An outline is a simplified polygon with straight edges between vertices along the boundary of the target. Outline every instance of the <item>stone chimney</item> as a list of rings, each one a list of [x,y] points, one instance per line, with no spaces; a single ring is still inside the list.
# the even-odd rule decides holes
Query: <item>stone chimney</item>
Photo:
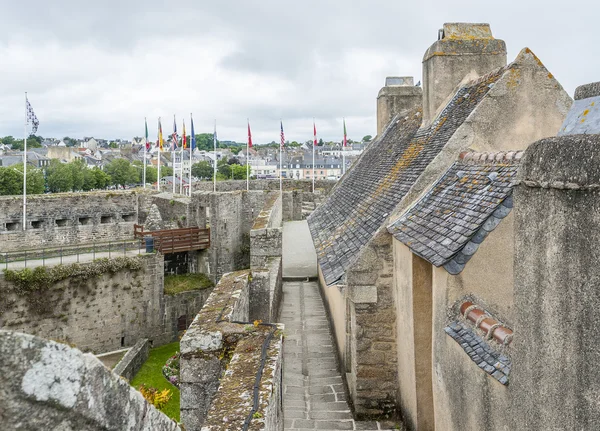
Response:
[[[385,86],[379,92],[377,98],[377,134],[379,137],[393,117],[398,113],[412,109],[420,105],[422,101],[422,88],[415,86],[413,77],[386,77]]]
[[[431,122],[436,112],[467,74],[474,74],[481,76],[507,64],[507,58],[505,41],[493,38],[489,24],[481,23],[445,23],[438,33],[438,39],[426,52],[423,58],[423,106],[424,124]]]

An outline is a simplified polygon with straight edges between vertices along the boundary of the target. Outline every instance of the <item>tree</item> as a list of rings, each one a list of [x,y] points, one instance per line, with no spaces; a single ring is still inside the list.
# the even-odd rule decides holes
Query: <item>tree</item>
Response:
[[[231,167],[228,163],[228,161],[224,158],[223,158],[218,161],[217,165],[217,169],[219,174],[226,179],[231,177]]]
[[[91,169],[92,174],[93,173],[95,185],[95,188],[99,189],[103,189],[107,187],[111,182],[111,177],[105,172],[98,167],[95,167]]]
[[[238,158],[234,157],[231,157],[227,162],[227,164],[232,165],[236,164],[239,165],[241,164]]]
[[[19,164],[8,167],[0,168],[0,195],[21,195],[23,192],[23,164]],[[44,176],[42,170],[28,166],[27,175],[27,194],[40,194],[44,192]]]
[[[366,135],[362,138],[362,142],[370,142],[372,140],[372,136],[370,135]]]
[[[73,191],[82,190],[84,186],[85,178],[84,170],[88,170],[84,161],[80,159],[81,160],[75,160],[67,164],[70,168],[73,181]]]
[[[197,178],[208,179],[213,177],[213,168],[211,164],[207,161],[201,161],[192,165],[192,175]]]
[[[213,151],[214,145],[213,140],[214,138],[212,133],[204,133],[200,134],[196,134],[196,147],[200,150],[209,151]],[[221,145],[217,139],[217,149]]]
[[[105,171],[111,178],[112,184],[124,186],[130,184],[138,182],[138,169],[130,164],[129,160],[123,159],[115,159],[105,166]]]
[[[318,142],[318,146],[324,146],[324,142],[322,138],[320,138]]]
[[[15,140],[13,136],[6,136],[0,139],[0,143],[1,143],[7,146],[12,147],[13,143],[14,145]]]
[[[240,180],[246,179],[247,171],[247,170],[246,166],[237,165],[237,164],[235,165],[230,165],[230,166],[232,173],[233,179]]]
[[[22,183],[23,181],[22,174],[17,171],[12,167],[0,167],[0,195],[17,195],[22,193]]]
[[[28,149],[33,148],[38,148],[42,147],[41,142],[42,142],[41,135],[40,137],[32,135],[27,138],[27,145]],[[12,136],[7,137],[8,138],[12,138],[12,144],[11,148],[14,150],[18,150],[20,151],[24,150],[24,139],[19,140],[15,140]]]
[[[68,164],[64,164],[59,161],[60,160],[52,159],[47,169],[47,176],[46,178],[49,191],[54,193],[71,191],[73,187],[72,169]]]

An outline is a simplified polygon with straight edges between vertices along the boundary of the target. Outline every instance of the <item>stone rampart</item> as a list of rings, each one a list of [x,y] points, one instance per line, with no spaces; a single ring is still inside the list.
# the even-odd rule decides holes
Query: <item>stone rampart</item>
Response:
[[[243,429],[244,422],[248,421],[254,430],[283,430],[283,418],[281,409],[282,335],[283,325],[268,325],[250,322],[250,294],[255,277],[249,269],[224,275],[209,297],[204,308],[197,316],[181,341],[181,420],[187,431]],[[259,383],[255,389],[257,375]]]
[[[27,229],[23,232],[22,221],[22,198],[18,196],[0,196],[0,253],[28,249],[36,249],[97,242],[116,241],[133,238],[133,224],[138,222],[138,192],[134,191],[118,192],[67,193],[29,196],[27,202]]]
[[[299,180],[283,179],[283,191],[299,190],[306,192],[312,192],[312,180]],[[229,181],[217,181],[217,192],[232,191],[237,191],[246,190],[246,180],[231,180]],[[250,190],[266,190],[279,191],[280,187],[279,180],[251,180],[249,183]],[[315,180],[315,190],[320,189],[325,193],[328,194],[338,181],[332,180]],[[209,181],[194,183],[194,191],[213,191],[213,183]]]
[[[125,429],[133,431],[171,431],[180,430],[178,424],[146,402],[141,394],[125,381],[109,370],[95,357],[63,344],[16,332],[0,330],[0,374],[5,377],[0,392],[1,401],[0,420],[3,429],[116,431]]]
[[[268,197],[263,208],[256,219],[250,233],[250,268],[264,268],[269,257],[280,257],[282,253],[282,203],[281,196],[277,193],[271,192]]]
[[[98,260],[94,262],[53,267],[40,267],[27,271],[23,282],[18,280],[23,273],[15,273],[16,279],[8,273],[0,278],[0,328],[15,330],[70,343],[83,350],[101,353],[132,345],[142,338],[148,338],[158,345],[172,341],[178,335],[178,323],[182,319],[189,323],[202,306],[209,291],[193,291],[170,296],[163,293],[163,255],[150,254],[134,257]]]
[[[114,373],[125,378],[129,381],[135,376],[143,364],[148,358],[149,354],[150,344],[148,339],[142,339],[137,342],[124,356],[116,365],[113,370]]]

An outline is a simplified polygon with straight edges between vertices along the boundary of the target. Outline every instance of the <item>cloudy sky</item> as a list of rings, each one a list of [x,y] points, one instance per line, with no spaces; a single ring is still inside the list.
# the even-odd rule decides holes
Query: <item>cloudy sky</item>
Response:
[[[597,41],[599,8],[593,1],[576,3],[532,0],[494,2],[482,1],[345,1],[311,0],[296,1],[252,0],[187,1],[130,0],[89,2],[78,0],[35,0],[23,1],[0,0],[2,17],[0,29],[0,136],[23,134],[24,94],[26,90],[41,124],[38,133],[45,137],[77,137],[128,138],[143,135],[144,117],[148,118],[151,139],[156,136],[157,117],[162,116],[164,132],[171,132],[174,113],[180,126],[193,112],[196,132],[211,132],[216,118],[219,139],[246,141],[246,118],[250,118],[255,143],[278,141],[280,117],[289,140],[307,141],[312,135],[312,117],[316,117],[319,135],[327,140],[342,138],[342,117],[346,118],[349,138],[356,139],[376,132],[375,98],[387,75],[412,75],[420,81],[422,53],[437,39],[437,31],[444,22],[490,22],[495,37],[506,40],[510,62],[525,45],[533,50],[571,95],[578,84],[600,80],[600,59]]]

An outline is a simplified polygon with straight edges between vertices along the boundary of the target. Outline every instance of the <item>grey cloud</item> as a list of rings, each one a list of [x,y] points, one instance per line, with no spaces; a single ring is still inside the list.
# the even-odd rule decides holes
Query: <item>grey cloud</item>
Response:
[[[375,98],[387,75],[414,75],[420,81],[422,56],[444,22],[455,21],[490,22],[495,36],[506,40],[511,61],[522,47],[529,46],[570,93],[581,83],[597,80],[600,61],[594,50],[599,7],[593,2],[557,8],[545,1],[506,1],[501,3],[461,0],[450,2],[406,2],[377,0],[366,2],[311,0],[301,2],[224,0],[219,2],[114,0],[93,3],[71,0],[15,2],[3,0],[0,54],[3,61],[0,84],[0,135],[22,133],[23,92],[27,90],[41,122],[40,133],[45,136],[86,135],[128,138],[143,133],[143,118],[147,115],[152,131],[158,115],[169,118],[194,112],[197,130],[212,130],[212,120],[218,117],[220,138],[245,140],[245,118],[251,117],[257,140],[277,140],[279,118],[283,118],[288,139],[309,140],[313,116],[317,117],[324,139],[339,139],[340,117],[346,117],[352,139],[375,133]],[[162,125],[170,131],[170,120]]]

